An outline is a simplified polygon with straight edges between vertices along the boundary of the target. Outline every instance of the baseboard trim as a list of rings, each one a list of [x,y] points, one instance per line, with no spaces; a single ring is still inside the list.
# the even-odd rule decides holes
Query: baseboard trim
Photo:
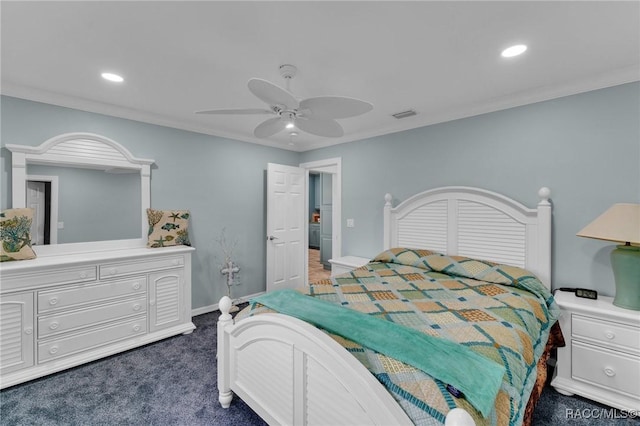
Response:
[[[219,310],[218,302],[214,304],[198,308],[192,309],[191,313],[192,317],[208,313]],[[265,293],[264,291],[257,293],[240,297],[232,300],[234,305],[246,302],[253,298]]]

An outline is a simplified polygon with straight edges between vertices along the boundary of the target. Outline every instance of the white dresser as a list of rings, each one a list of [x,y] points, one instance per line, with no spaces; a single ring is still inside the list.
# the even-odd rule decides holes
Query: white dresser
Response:
[[[578,298],[572,293],[557,291],[554,297],[562,309],[560,324],[567,346],[558,349],[558,359],[552,385],[559,392],[566,395],[577,394],[590,399],[619,409],[637,412],[640,410],[640,311],[629,310],[613,306],[611,297],[599,296],[597,300]]]
[[[0,267],[0,387],[3,388],[181,333],[190,333],[195,327],[191,321],[191,252],[195,249],[185,246],[154,249],[143,247],[108,250],[86,253],[41,257],[32,260],[2,263]]]

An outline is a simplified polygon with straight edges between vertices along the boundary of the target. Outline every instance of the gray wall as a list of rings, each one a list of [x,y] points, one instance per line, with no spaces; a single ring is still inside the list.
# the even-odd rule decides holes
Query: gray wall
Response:
[[[418,192],[440,186],[456,185],[475,186],[505,194],[528,206],[534,206],[538,201],[537,192],[540,187],[549,186],[554,207],[553,222],[553,286],[577,286],[595,289],[606,295],[613,295],[614,287],[609,258],[613,244],[575,236],[580,229],[616,202],[640,202],[640,83],[631,83],[610,88],[378,137],[304,153],[300,161],[305,162],[326,158],[342,157],[343,171],[343,198],[342,213],[343,255],[373,256],[382,249],[383,197],[388,192],[393,195],[395,204]],[[345,228],[346,218],[355,218],[355,228]]]
[[[96,133],[117,141],[138,157],[154,159],[156,163],[152,169],[151,194],[152,207],[158,209],[190,209],[192,215],[190,223],[190,239],[196,250],[193,256],[193,309],[214,304],[226,293],[223,277],[219,272],[222,254],[216,240],[224,227],[228,240],[237,239],[236,260],[241,268],[239,279],[241,284],[234,288],[235,296],[252,294],[265,290],[266,226],[264,217],[265,171],[268,162],[297,165],[299,157],[298,153],[127,120],[3,96],[0,104],[2,115],[1,144],[38,145],[51,137],[70,132],[85,132]],[[11,205],[10,152],[3,147],[0,151],[0,208],[4,209]]]
[[[152,170],[152,207],[160,209],[191,209],[192,215],[190,235],[195,248],[193,271],[193,308],[214,304],[226,292],[218,269],[221,253],[215,240],[224,226],[228,237],[238,239],[237,260],[242,269],[235,296],[252,294],[265,289],[265,248],[264,187],[266,163],[272,162],[290,165],[341,156],[343,167],[343,255],[375,256],[382,248],[382,210],[384,193],[392,193],[396,203],[417,192],[444,185],[477,186],[505,194],[531,207],[538,203],[537,192],[541,186],[551,187],[554,207],[553,286],[578,286],[595,289],[606,295],[613,295],[614,288],[609,259],[613,244],[576,237],[575,233],[615,202],[640,202],[640,82],[610,88],[303,153],[297,153],[2,96],[1,143],[37,145],[54,136],[69,132],[93,132],[118,141],[138,157],[155,159],[157,167]],[[10,206],[10,153],[3,148],[0,152],[0,208]],[[355,228],[345,228],[346,218],[355,218]]]

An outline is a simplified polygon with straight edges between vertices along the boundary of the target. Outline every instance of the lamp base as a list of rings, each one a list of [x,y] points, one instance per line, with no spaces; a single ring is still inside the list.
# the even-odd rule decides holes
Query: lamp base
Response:
[[[614,305],[622,308],[640,311],[640,247],[628,245],[620,245],[611,252],[611,262],[615,281],[616,291],[613,303]]]

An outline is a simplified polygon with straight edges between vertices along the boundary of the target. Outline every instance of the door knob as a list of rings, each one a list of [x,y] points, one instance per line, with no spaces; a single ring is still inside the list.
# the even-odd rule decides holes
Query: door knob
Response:
[[[269,238],[268,239],[271,241],[275,239],[277,239],[279,238],[271,235],[267,237]]]

